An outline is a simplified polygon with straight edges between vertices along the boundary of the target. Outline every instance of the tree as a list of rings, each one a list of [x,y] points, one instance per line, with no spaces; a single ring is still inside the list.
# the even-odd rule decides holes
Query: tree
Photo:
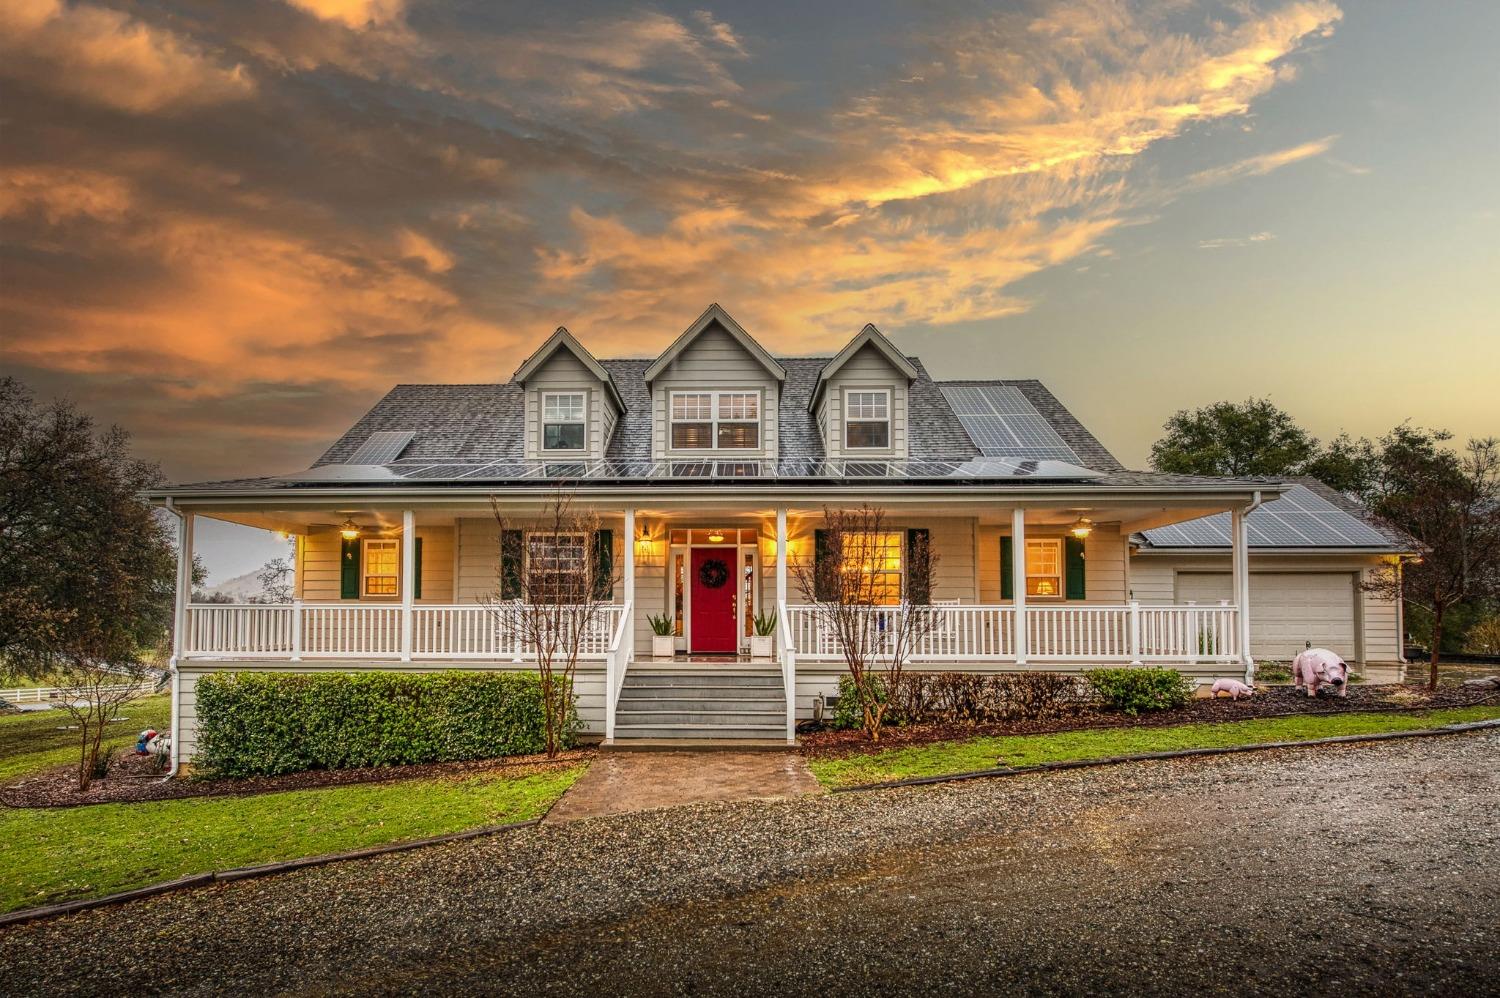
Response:
[[[1152,446],[1152,467],[1161,472],[1214,476],[1281,475],[1297,473],[1316,456],[1319,442],[1299,426],[1291,416],[1266,399],[1250,399],[1241,404],[1222,402],[1194,410],[1179,410],[1164,425],[1165,435]]]
[[[276,604],[288,603],[292,601],[294,582],[294,572],[291,560],[284,557],[277,557],[267,562],[257,574],[257,579],[261,586],[261,593],[253,602]]]
[[[175,551],[164,522],[140,495],[161,479],[156,465],[130,457],[127,434],[116,426],[99,432],[91,419],[64,400],[40,407],[19,380],[0,378],[0,673],[37,677],[71,661],[90,659],[119,664],[138,662],[144,652],[157,647],[170,627],[174,601]]]
[[[1353,439],[1346,433],[1341,433],[1296,472],[1312,476],[1331,488],[1368,502],[1378,476],[1380,460],[1373,443],[1367,438]]]
[[[1428,690],[1436,689],[1446,619],[1454,608],[1470,601],[1480,603],[1500,597],[1500,439],[1471,440],[1461,455],[1442,445],[1451,435],[1400,426],[1381,440],[1379,472],[1371,491],[1372,510],[1386,522],[1412,536],[1422,547],[1421,558],[1382,574],[1366,585],[1370,590],[1391,598],[1401,598],[1431,615]]]
[[[142,491],[160,480],[157,466],[129,457],[128,435],[115,426],[99,432],[91,419],[63,400],[42,408],[17,379],[0,378],[0,673],[32,677],[51,675],[80,728],[79,787],[85,790],[99,767],[98,752],[104,728],[126,702],[139,695],[149,671],[146,659],[167,640],[173,610],[175,554],[162,518],[141,498]]]
[[[878,741],[891,699],[902,683],[904,664],[916,645],[939,624],[941,611],[929,606],[936,560],[924,531],[907,534],[887,527],[883,510],[863,505],[856,510],[825,509],[815,560],[793,563],[793,574],[819,630],[838,644],[859,703],[863,729],[871,741]]]
[[[559,487],[527,529],[515,529],[493,497],[490,503],[501,535],[502,558],[500,592],[485,601],[504,636],[516,649],[534,654],[542,691],[546,755],[554,759],[570,731],[578,660],[587,642],[597,639],[608,618],[605,609],[612,598],[615,581],[612,556],[601,557],[599,551],[606,537],[595,512],[577,509],[569,492]]]

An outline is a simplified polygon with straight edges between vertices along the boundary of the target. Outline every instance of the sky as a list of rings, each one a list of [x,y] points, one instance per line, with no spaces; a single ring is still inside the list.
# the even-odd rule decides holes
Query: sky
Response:
[[[872,321],[940,377],[1040,377],[1126,464],[1140,467],[1171,412],[1220,400],[1268,395],[1317,435],[1377,435],[1406,420],[1466,437],[1500,432],[1500,3],[1308,0],[1197,2],[526,4],[385,0],[0,1],[0,366],[44,398],[63,396],[132,432],[135,449],[180,482],[304,469],[395,382],[500,382],[559,324],[601,356],[653,356],[714,300],[773,351],[808,355],[835,349]],[[251,569],[280,548],[225,528],[209,537],[216,580]]]

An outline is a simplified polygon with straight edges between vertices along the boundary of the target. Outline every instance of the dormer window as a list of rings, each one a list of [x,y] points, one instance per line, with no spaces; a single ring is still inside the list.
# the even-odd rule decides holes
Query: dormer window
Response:
[[[544,393],[542,397],[542,447],[544,451],[580,451],[586,449],[586,395],[582,392],[566,392],[562,393]]]
[[[760,445],[760,394],[756,392],[673,392],[670,399],[671,411],[670,447],[675,450],[717,449],[722,450],[738,450],[757,449]]]
[[[865,449],[869,450],[888,449],[891,445],[891,392],[887,389],[850,389],[845,392],[845,447],[851,450]]]

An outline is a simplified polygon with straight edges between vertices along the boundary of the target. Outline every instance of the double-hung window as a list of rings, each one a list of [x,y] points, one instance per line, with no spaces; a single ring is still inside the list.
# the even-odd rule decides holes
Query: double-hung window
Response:
[[[527,566],[527,599],[534,603],[576,602],[585,599],[590,590],[585,534],[579,533],[533,533],[528,535]]]
[[[363,543],[362,573],[363,577],[361,590],[364,596],[398,596],[399,541],[394,539],[366,539]]]
[[[1057,597],[1063,595],[1063,565],[1062,540],[1057,538],[1028,539],[1026,543],[1026,586],[1028,597]]]
[[[903,558],[903,531],[881,531],[877,532],[850,532],[844,536],[841,562],[844,573],[858,573],[860,578],[852,581],[845,590],[859,601],[875,605],[894,605],[900,602],[902,590]]]
[[[726,450],[757,449],[760,445],[760,394],[756,392],[680,392],[672,394],[670,401],[670,449],[677,450],[713,449]]]
[[[585,449],[586,433],[586,397],[584,392],[568,392],[564,393],[544,393],[542,397],[542,447],[544,451],[580,451]]]
[[[869,450],[888,449],[891,445],[891,392],[885,389],[848,389],[845,394],[845,447],[852,450],[865,449]]]

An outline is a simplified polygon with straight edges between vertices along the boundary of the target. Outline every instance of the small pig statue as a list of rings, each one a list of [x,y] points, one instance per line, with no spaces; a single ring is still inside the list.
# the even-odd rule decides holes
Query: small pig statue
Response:
[[[1302,690],[1310,697],[1317,696],[1322,685],[1326,684],[1337,690],[1340,697],[1347,697],[1348,681],[1348,667],[1341,657],[1328,649],[1312,648],[1298,654],[1292,665],[1292,673],[1296,689]]]
[[[1216,699],[1222,694],[1227,694],[1232,700],[1237,700],[1243,697],[1251,697],[1255,691],[1244,683],[1234,679],[1221,678],[1215,680],[1211,689],[1211,696]]]

